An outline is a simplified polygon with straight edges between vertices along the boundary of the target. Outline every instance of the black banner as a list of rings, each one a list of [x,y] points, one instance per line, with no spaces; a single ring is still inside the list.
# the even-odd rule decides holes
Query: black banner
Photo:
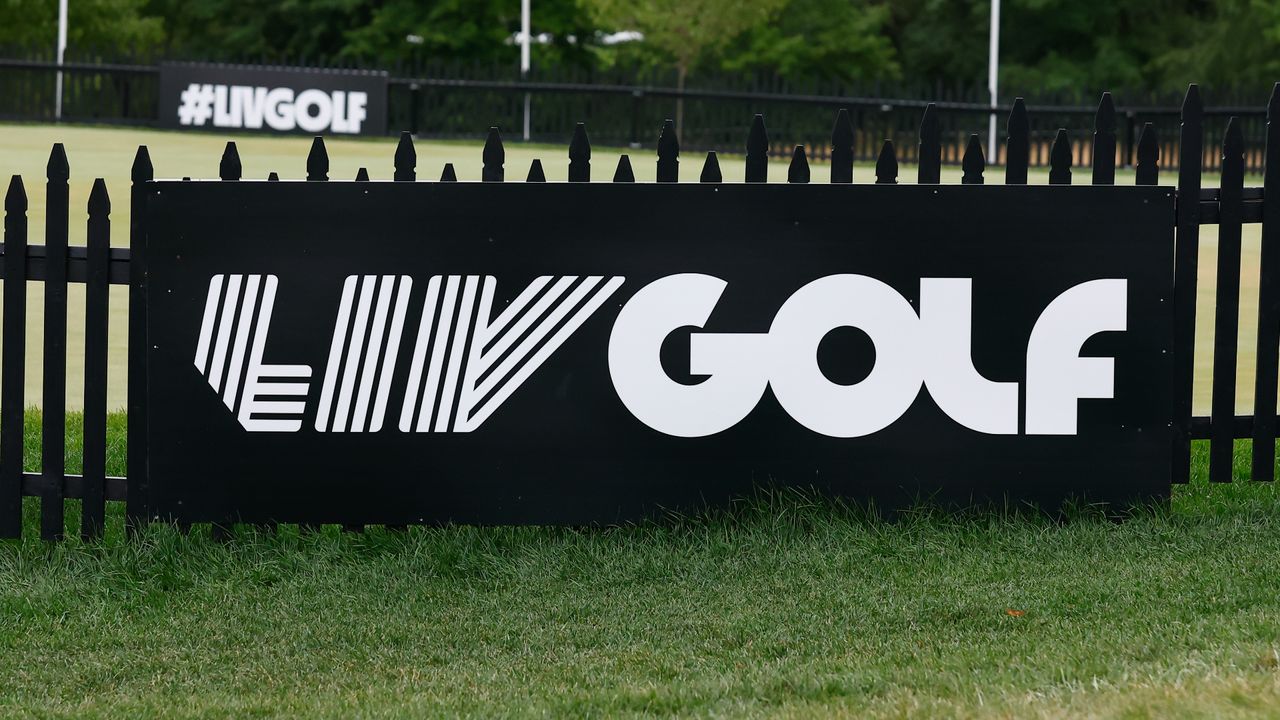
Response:
[[[949,504],[1007,498],[1053,506],[1069,496],[1122,504],[1168,496],[1171,458],[1173,192],[1155,187],[1065,187],[166,182],[147,186],[150,487],[144,502],[154,514],[188,521],[566,523],[612,522],[728,501],[759,486],[802,486],[891,506],[931,499]]]
[[[161,65],[160,88],[160,116],[162,126],[173,128],[196,128],[327,135],[384,135],[387,129],[387,75],[385,71],[346,70],[184,63],[165,63]]]

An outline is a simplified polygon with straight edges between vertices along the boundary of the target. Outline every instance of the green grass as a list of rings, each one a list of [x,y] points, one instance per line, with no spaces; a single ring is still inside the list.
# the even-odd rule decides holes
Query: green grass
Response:
[[[36,503],[27,506],[27,539],[0,544],[0,717],[237,717],[614,716],[1273,717],[1280,713],[1280,492],[1273,484],[1208,485],[1203,447],[1197,447],[1194,483],[1176,489],[1170,507],[1146,509],[1119,523],[1082,509],[1062,523],[1031,514],[989,512],[950,517],[923,510],[887,522],[856,508],[795,493],[762,494],[726,512],[611,529],[446,527],[344,534],[332,526],[305,536],[288,526],[275,536],[240,528],[230,543],[213,542],[202,528],[185,537],[169,526],[152,526],[138,542],[123,541],[119,506],[110,508],[110,534],[99,544],[38,542]],[[123,417],[113,415],[110,470],[123,473]],[[71,420],[68,465],[78,467],[78,421]],[[27,469],[37,468],[35,437],[28,444]],[[1238,470],[1248,467],[1241,442]]]
[[[55,142],[65,143],[71,168],[71,243],[83,245],[87,218],[85,208],[93,177],[103,177],[113,200],[113,245],[126,246],[129,221],[129,173],[137,145],[148,144],[157,177],[217,177],[218,162],[227,136],[134,128],[0,124],[0,180],[17,173],[24,175],[30,200],[31,243],[43,242],[45,203],[43,180],[50,147]],[[1252,411],[1261,225],[1245,225],[1243,237],[1236,404],[1240,412]],[[1210,408],[1217,236],[1216,225],[1201,228],[1200,276],[1198,288],[1195,412],[1206,414]],[[235,135],[246,178],[264,178],[274,169],[284,179],[303,179],[310,138]],[[327,139],[332,178],[353,178],[359,166],[367,167],[373,180],[390,180],[396,138]],[[418,178],[434,181],[446,161],[454,164],[461,180],[479,180],[482,137],[470,142],[418,141]],[[125,365],[127,296],[123,287],[113,287],[110,300],[109,407],[123,407],[127,389]],[[522,181],[533,158],[542,158],[547,176],[553,181],[567,176],[567,128],[564,146],[530,145],[507,141],[505,171],[510,181]],[[72,285],[70,292],[67,407],[79,409],[83,400],[83,285]],[[39,403],[42,378],[41,322],[43,310],[42,287],[31,282],[28,293],[28,364],[26,389],[28,401]],[[592,150],[593,177],[601,182],[611,179],[619,154],[630,152],[638,181],[654,181],[656,166],[652,151],[597,147]],[[726,183],[743,179],[744,159],[727,152],[719,157]],[[702,160],[697,153],[685,153],[680,174],[685,181],[696,181]],[[776,159],[770,166],[771,181],[785,181],[787,162]],[[812,179],[816,184],[828,182],[830,166],[814,162]],[[859,184],[874,181],[870,167],[859,166],[854,175]],[[943,183],[960,183],[960,168],[943,168]],[[900,168],[900,182],[914,182],[916,168],[905,165]],[[1029,180],[1034,184],[1047,183],[1047,170],[1033,170]],[[1088,168],[1077,167],[1076,183],[1088,182]],[[1133,172],[1118,172],[1119,184],[1133,183]],[[987,183],[1001,183],[1002,171],[987,172]],[[1204,187],[1217,186],[1217,176],[1206,174]],[[1249,177],[1246,183],[1260,186],[1261,178]],[[1164,183],[1175,182],[1167,170],[1162,176]]]

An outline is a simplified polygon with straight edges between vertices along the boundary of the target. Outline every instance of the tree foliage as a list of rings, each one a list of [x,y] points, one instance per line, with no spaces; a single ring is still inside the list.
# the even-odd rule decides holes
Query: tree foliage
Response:
[[[757,71],[798,79],[901,80],[979,86],[985,84],[990,0],[535,0],[532,27],[550,41],[534,47],[534,67],[567,64],[588,68],[636,64],[683,74],[704,70]],[[519,0],[72,0],[69,42],[73,49],[125,50],[136,47],[175,56],[221,60],[358,59],[382,65],[421,57],[505,64],[514,70],[519,53],[513,38],[519,29]],[[1001,84],[1011,91],[1075,90],[1174,90],[1193,80],[1214,88],[1242,84],[1265,86],[1280,76],[1280,3],[1276,0],[1003,0]],[[54,0],[0,0],[0,45],[54,48],[57,4]],[[646,33],[643,42],[603,45],[602,33],[636,29]]]

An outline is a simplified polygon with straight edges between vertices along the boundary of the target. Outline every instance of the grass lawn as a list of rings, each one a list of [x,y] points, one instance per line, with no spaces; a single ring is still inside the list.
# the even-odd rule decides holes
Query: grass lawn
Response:
[[[1197,448],[1194,483],[1176,488],[1172,504],[1115,523],[1083,510],[1062,524],[1031,515],[985,513],[959,518],[919,512],[888,523],[859,510],[794,494],[760,497],[727,513],[612,529],[449,527],[343,534],[334,526],[303,536],[290,526],[271,536],[240,528],[230,544],[156,525],[137,544],[122,541],[120,507],[111,507],[109,538],[97,545],[40,543],[35,502],[27,507],[27,540],[0,543],[0,716],[85,717],[771,716],[778,717],[1273,717],[1280,714],[1280,492],[1274,484],[1208,485],[1203,448]],[[112,417],[111,473],[123,473],[123,417]],[[71,419],[70,466],[78,469],[78,421]],[[28,443],[28,469],[37,468],[35,434]],[[68,520],[74,533],[79,513],[71,500]]]
[[[15,174],[23,174],[31,204],[31,243],[43,243],[45,167],[52,142],[65,143],[71,168],[71,243],[85,242],[86,204],[93,177],[104,177],[113,201],[113,245],[124,246],[128,242],[130,170],[137,145],[148,145],[158,178],[214,178],[227,136],[130,128],[0,124],[0,180]],[[1242,260],[1237,407],[1242,413],[1252,410],[1260,237],[1260,224],[1244,226]],[[1207,415],[1210,403],[1217,226],[1207,226],[1201,229],[1200,277],[1198,299],[1195,412]],[[246,178],[264,178],[274,169],[285,179],[303,179],[310,139],[235,135]],[[367,167],[373,180],[390,180],[396,139],[392,138],[327,140],[333,178],[353,178],[359,167]],[[417,146],[419,179],[436,180],[445,162],[454,162],[460,180],[479,180],[482,137],[469,142],[418,141]],[[124,287],[111,288],[110,407],[123,407],[126,395],[125,349],[127,296]],[[567,130],[564,146],[526,145],[509,140],[506,150],[507,178],[522,181],[533,158],[541,158],[549,179],[560,180],[567,176]],[[68,408],[82,406],[83,346],[83,285],[70,286]],[[41,286],[31,282],[28,293],[28,349],[27,402],[40,402],[43,298]],[[603,181],[611,180],[621,149],[593,148],[593,178]],[[651,150],[629,151],[638,181],[653,181],[657,161]],[[726,182],[742,181],[745,163],[739,155],[721,154],[721,166]],[[695,182],[702,164],[702,155],[689,152],[682,161],[681,178]],[[829,166],[814,162],[812,181],[820,184],[829,180]],[[785,181],[787,162],[774,161],[770,169],[771,181]],[[875,180],[872,168],[859,166],[854,179],[862,184]],[[943,168],[943,182],[959,184],[960,168]],[[904,165],[900,170],[901,182],[914,182],[916,168]],[[1047,183],[1047,170],[1031,171],[1031,183]],[[1089,168],[1076,168],[1076,182],[1088,183]],[[987,172],[990,184],[1002,181],[1002,169]],[[1118,183],[1133,183],[1133,172],[1119,172]],[[1217,186],[1217,176],[1205,175],[1204,187]],[[1176,176],[1165,171],[1163,181],[1172,184]],[[1261,185],[1261,178],[1249,177],[1246,184]]]

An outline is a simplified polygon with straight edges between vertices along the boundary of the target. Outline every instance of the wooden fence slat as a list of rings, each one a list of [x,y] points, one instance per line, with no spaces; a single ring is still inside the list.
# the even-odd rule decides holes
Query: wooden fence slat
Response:
[[[42,480],[41,509],[41,538],[45,540],[61,540],[65,530],[63,487],[65,472],[65,449],[68,291],[67,272],[69,200],[69,167],[63,145],[55,142],[47,166],[45,238],[46,265],[44,285],[44,317],[41,456]]]
[[[938,111],[934,103],[928,103],[923,112],[919,129],[918,162],[918,184],[940,184],[941,156],[940,131]]]
[[[1158,166],[1160,154],[1160,148],[1154,123],[1145,122],[1138,140],[1136,174],[1135,184],[1141,186],[1153,186],[1158,184]]]
[[[1187,483],[1190,477],[1191,449],[1191,421],[1193,408],[1196,293],[1198,268],[1199,202],[1203,153],[1202,103],[1197,85],[1190,84],[1183,102],[1180,129],[1174,287],[1174,440],[1172,450],[1172,480],[1176,483]]]
[[[1232,465],[1234,438],[1231,425],[1234,418],[1241,255],[1243,173],[1243,136],[1240,122],[1233,116],[1228,123],[1223,145],[1216,289],[1209,477],[1211,482],[1230,482],[1232,478]]]
[[[22,530],[22,490],[23,470],[25,393],[27,216],[28,201],[21,176],[13,175],[5,196],[3,296],[4,300],[2,325],[3,343],[3,363],[0,367],[0,538],[19,538]]]
[[[811,175],[804,147],[803,145],[796,145],[793,151],[792,159],[788,169],[788,183],[801,184],[809,183]]]
[[[715,151],[709,151],[706,156],[699,180],[700,183],[721,183],[723,178],[717,155]]]
[[[1006,159],[1006,172],[1005,183],[1009,185],[1023,185],[1027,183],[1028,169],[1030,157],[1029,132],[1029,122],[1023,98],[1017,97],[1014,102],[1007,124]]]
[[[504,178],[505,151],[498,127],[492,126],[489,130],[482,153],[482,182],[502,182]],[[446,165],[446,171],[453,172],[452,164]],[[450,180],[456,181],[456,176]]]
[[[746,148],[745,182],[767,182],[768,166],[768,137],[763,114],[756,114],[753,119],[750,128]]]
[[[892,139],[886,139],[883,144],[879,155],[877,159],[875,171],[876,177],[876,184],[897,184],[898,166],[895,148]]]
[[[1114,103],[1110,92],[1104,92],[1095,115],[1092,160],[1092,185],[1113,185],[1115,181],[1116,126]]]
[[[84,382],[82,500],[81,536],[85,541],[101,537],[105,522],[107,383],[110,225],[110,200],[104,180],[98,177],[94,183],[88,202],[87,252],[87,270],[85,300],[85,351]]]
[[[985,167],[985,160],[979,135],[971,134],[962,161],[963,174],[961,183],[969,185],[976,184],[980,185],[984,183],[983,175]]]
[[[131,171],[130,263],[129,268],[130,279],[128,319],[128,391],[127,466],[126,531],[132,535],[140,531],[147,520],[149,485],[147,454],[147,409],[146,388],[147,366],[145,233],[143,223],[146,201],[146,183],[154,178],[154,171],[147,146],[143,145],[138,148]]]
[[[633,170],[628,154],[622,154],[619,159],[612,181],[616,183],[634,183],[635,179]]]
[[[678,182],[679,144],[673,120],[667,118],[662,126],[657,145],[657,183],[673,183]]]
[[[568,152],[570,160],[568,170],[568,182],[590,182],[590,169],[591,148],[585,128],[585,123],[579,122],[575,126]]]
[[[830,182],[834,184],[847,184],[853,182],[854,144],[855,133],[848,110],[841,108],[837,113],[831,136],[831,154],[830,158],[831,174]]]
[[[1253,441],[1251,479],[1261,481],[1274,480],[1277,395],[1277,375],[1280,370],[1280,260],[1280,83],[1276,83],[1270,98],[1267,111],[1264,175],[1263,214],[1261,245],[1258,327],[1256,353]]]
[[[1072,180],[1072,150],[1070,138],[1065,128],[1059,128],[1055,137],[1050,153],[1050,163],[1049,184],[1054,185],[1070,185]]]

